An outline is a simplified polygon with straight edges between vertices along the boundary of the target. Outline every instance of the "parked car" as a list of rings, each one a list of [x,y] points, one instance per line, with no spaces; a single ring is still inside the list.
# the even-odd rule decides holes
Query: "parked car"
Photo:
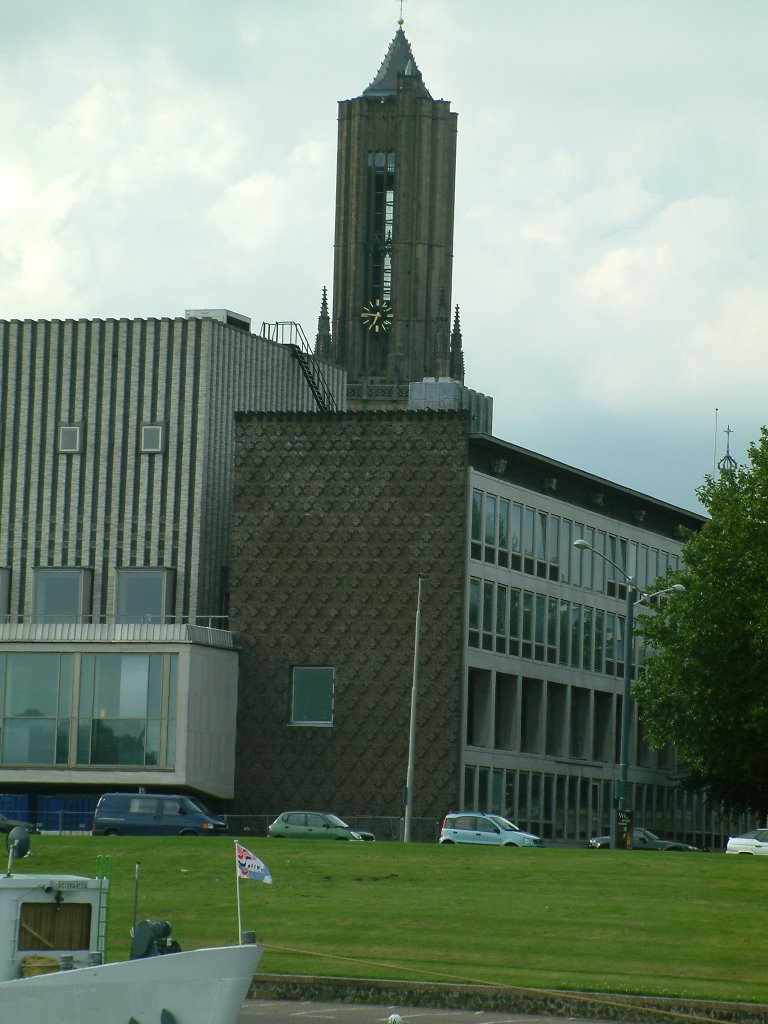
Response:
[[[94,813],[92,834],[109,836],[126,835],[204,835],[225,834],[228,829],[225,821],[213,816],[202,803],[188,796],[174,794],[128,793],[106,793],[99,800]]]
[[[37,826],[29,822],[10,818],[0,812],[0,833],[7,834],[15,827],[20,826],[26,828],[30,834],[36,834],[40,831]]]
[[[513,823],[500,815],[461,811],[449,813],[444,819],[439,840],[439,844],[468,844],[519,847],[544,846],[543,841],[538,836],[520,829]]]
[[[680,851],[699,851],[701,848],[680,841],[661,838],[649,830],[641,827],[632,829],[632,848],[639,850]],[[590,838],[588,846],[592,848],[610,848],[610,836],[604,835]]]
[[[373,833],[354,829],[338,816],[331,813],[303,811],[282,812],[268,827],[267,834],[268,838],[297,838],[366,841],[375,840]]]
[[[726,852],[736,854],[768,855],[768,829],[758,829],[739,836],[729,837],[726,848]]]

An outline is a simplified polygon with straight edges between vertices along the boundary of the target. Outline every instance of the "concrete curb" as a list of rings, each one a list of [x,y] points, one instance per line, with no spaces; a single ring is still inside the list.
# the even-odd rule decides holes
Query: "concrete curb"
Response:
[[[390,980],[260,974],[255,976],[248,994],[249,999],[358,1003],[406,1006],[419,1006],[523,1014],[535,1014],[620,1022],[720,1021],[738,1024],[768,1024],[768,1006],[763,1004],[715,1002],[689,999],[657,998],[605,993],[554,992],[480,985],[462,985]]]

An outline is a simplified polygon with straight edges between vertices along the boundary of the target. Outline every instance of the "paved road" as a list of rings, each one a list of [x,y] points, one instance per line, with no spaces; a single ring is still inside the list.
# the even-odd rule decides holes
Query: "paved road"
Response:
[[[412,1008],[397,1006],[374,1006],[366,1004],[297,1002],[282,1000],[277,1001],[255,1000],[244,1003],[238,1024],[387,1024],[390,1014],[398,1013],[402,1019],[402,1024],[544,1024],[555,1021],[561,1024],[570,1018],[532,1015],[520,1015],[461,1010],[443,1010],[424,1007]],[[604,1022],[591,1019],[589,1024],[608,1024]],[[610,1024],[622,1024],[620,1020],[614,1019]]]

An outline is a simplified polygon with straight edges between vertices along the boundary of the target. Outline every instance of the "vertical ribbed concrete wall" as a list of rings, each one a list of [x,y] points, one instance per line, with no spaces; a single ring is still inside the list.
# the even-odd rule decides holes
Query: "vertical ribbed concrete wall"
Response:
[[[0,567],[11,570],[10,616],[14,618],[32,614],[33,568],[51,566],[89,567],[93,569],[92,617],[97,621],[115,614],[115,568],[129,566],[175,568],[176,584],[173,613],[180,618],[222,613],[222,567],[227,566],[234,413],[236,409],[314,409],[315,402],[290,350],[210,319],[0,321]],[[165,428],[165,449],[160,455],[140,452],[140,430],[142,423],[162,423]],[[62,424],[81,424],[84,442],[79,454],[60,454],[57,433]],[[330,383],[342,391],[339,372]]]
[[[241,650],[235,804],[262,813],[301,807],[331,809],[343,814],[400,815],[406,774],[418,574],[428,571],[423,590],[414,814],[438,817],[458,800],[461,733],[464,582],[468,472],[468,416],[459,412],[238,416],[237,420],[232,547],[232,627]],[[295,666],[332,666],[335,670],[333,725],[327,728],[291,725],[291,668]]]

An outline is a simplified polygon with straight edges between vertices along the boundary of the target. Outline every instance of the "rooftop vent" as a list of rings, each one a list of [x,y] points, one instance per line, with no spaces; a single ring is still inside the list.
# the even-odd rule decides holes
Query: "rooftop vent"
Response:
[[[226,324],[228,326],[243,330],[250,332],[251,328],[251,320],[250,318],[226,309],[186,309],[185,313],[186,319],[197,319],[210,318]]]

